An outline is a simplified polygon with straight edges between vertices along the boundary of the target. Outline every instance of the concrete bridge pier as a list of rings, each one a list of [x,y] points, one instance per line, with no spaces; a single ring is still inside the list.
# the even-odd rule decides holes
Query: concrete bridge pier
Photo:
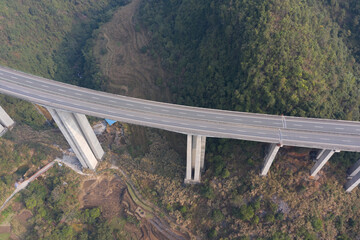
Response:
[[[185,183],[187,184],[192,183],[200,183],[200,179],[201,175],[200,171],[204,168],[205,147],[206,143],[206,138],[205,136],[193,135],[189,135],[191,134],[187,135],[187,153],[186,172],[186,176],[184,182]]]
[[[360,172],[360,158],[348,171],[348,177],[346,178],[351,179],[356,175],[356,174]]]
[[[352,180],[350,180],[345,184],[345,188],[346,192],[351,192],[354,188],[358,186],[360,182],[360,172],[359,172],[350,179]]]
[[[15,123],[2,107],[0,105],[0,136],[1,136],[8,130],[6,129],[11,129],[14,125]]]
[[[311,177],[315,177],[316,175],[321,169],[328,161],[335,152],[341,152],[338,150],[334,150],[324,149],[320,151],[316,159],[318,159],[317,160],[315,164],[312,168],[310,172],[311,176]]]
[[[277,153],[282,146],[281,144],[272,143],[269,147],[268,152],[265,157],[264,164],[260,174],[262,176],[266,176],[275,158]]]
[[[81,114],[68,112],[54,109],[50,108],[47,108],[56,123],[84,168],[88,168],[95,171],[98,161],[96,160],[101,160],[104,154],[104,152],[98,140],[85,115]]]

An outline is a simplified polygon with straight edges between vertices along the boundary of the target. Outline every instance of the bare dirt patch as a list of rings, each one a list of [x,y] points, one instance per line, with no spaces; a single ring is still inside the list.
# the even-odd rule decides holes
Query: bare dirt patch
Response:
[[[0,226],[0,234],[5,233],[10,233],[11,227],[9,226]]]
[[[90,208],[99,207],[102,211],[102,215],[110,222],[115,222],[116,225],[122,225],[115,221],[126,221],[123,224],[122,231],[126,233],[128,238],[135,239],[188,239],[182,236],[179,232],[171,230],[167,225],[164,229],[164,223],[159,219],[137,204],[136,204],[128,190],[127,186],[121,178],[117,176],[104,176],[104,175],[89,179],[83,182],[82,192],[79,196],[81,207],[86,208]]]

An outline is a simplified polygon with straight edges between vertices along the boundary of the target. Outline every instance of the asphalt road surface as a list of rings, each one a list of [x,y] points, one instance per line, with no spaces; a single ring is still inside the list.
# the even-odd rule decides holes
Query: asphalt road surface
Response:
[[[106,93],[59,82],[31,75],[0,66],[0,93],[12,96],[45,106],[68,111],[135,124],[167,130],[185,134],[203,135],[210,137],[230,138],[271,143],[279,143],[285,145],[304,147],[334,149],[344,151],[353,151],[360,152],[360,122],[336,120],[292,117],[263,114],[248,113],[201,108],[157,102]]]

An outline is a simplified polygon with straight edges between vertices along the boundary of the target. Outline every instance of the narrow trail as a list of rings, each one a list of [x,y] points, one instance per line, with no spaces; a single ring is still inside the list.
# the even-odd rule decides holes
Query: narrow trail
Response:
[[[186,233],[191,239],[195,238],[191,232],[175,223],[173,219],[165,214],[155,206],[144,199],[136,188],[132,182],[130,178],[123,170],[113,164],[109,169],[114,169],[120,172],[123,178],[127,185],[130,192],[133,192],[133,195],[130,194],[135,202],[136,202],[145,210],[150,212],[153,216],[152,218],[148,219],[152,226],[155,228],[170,240],[183,240],[188,239],[173,230],[175,226],[183,231],[182,232]],[[168,223],[165,223],[164,221],[157,217],[160,211],[164,216],[161,218],[165,218]],[[172,227],[167,224],[171,223]]]

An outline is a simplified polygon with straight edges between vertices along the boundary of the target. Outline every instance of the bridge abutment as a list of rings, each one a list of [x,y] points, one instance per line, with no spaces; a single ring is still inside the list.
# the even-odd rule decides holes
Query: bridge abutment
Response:
[[[200,183],[201,177],[201,171],[204,167],[205,149],[206,142],[206,138],[205,136],[193,135],[189,135],[191,134],[187,135],[187,151],[186,172],[186,176],[184,182],[184,183],[188,184],[189,183]]]
[[[262,176],[266,176],[275,158],[277,153],[282,146],[281,144],[272,143],[269,147],[268,152],[265,157],[264,161],[264,165],[261,171],[260,175]]]
[[[83,167],[93,170],[96,168],[98,161],[103,157],[104,153],[102,148],[85,115],[76,113],[67,112],[50,108],[47,108],[49,112],[58,126],[67,141],[81,163]]]
[[[316,175],[328,161],[332,156],[335,152],[339,152],[338,150],[334,150],[324,149],[325,150],[321,150],[316,159],[317,159],[316,163],[315,164],[312,168],[310,172],[311,177],[315,177]]]

